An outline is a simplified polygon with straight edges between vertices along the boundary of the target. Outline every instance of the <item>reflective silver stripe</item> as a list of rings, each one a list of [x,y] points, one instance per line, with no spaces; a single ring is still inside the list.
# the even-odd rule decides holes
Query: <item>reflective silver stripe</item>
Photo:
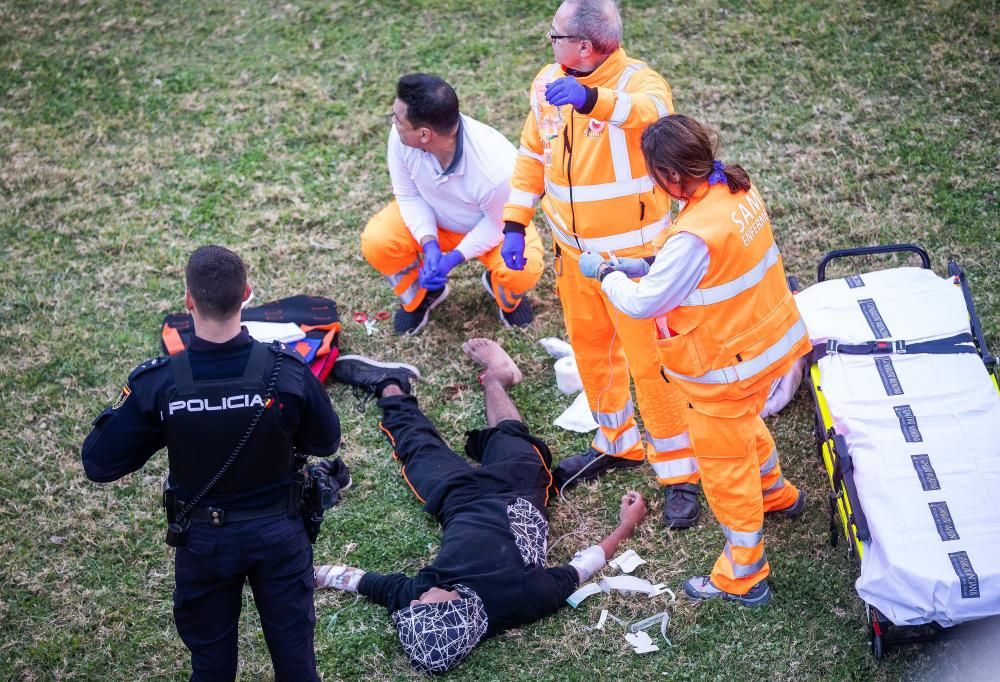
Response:
[[[503,287],[498,285],[497,289],[501,302],[506,306],[512,308],[516,308],[524,297],[524,294],[516,294],[507,290]]]
[[[657,111],[659,117],[664,117],[670,112],[664,102],[657,97],[652,95],[648,95],[652,101]]]
[[[762,476],[772,471],[778,465],[778,457],[776,449],[774,448],[765,463],[760,466],[760,473]]]
[[[607,131],[610,148],[612,164],[614,169],[616,182],[621,183],[633,183],[632,176],[629,151],[627,138],[624,130],[614,126],[608,126]],[[574,188],[574,200],[578,196]]]
[[[538,200],[540,195],[530,193],[526,191],[511,187],[508,196],[508,203],[510,203],[529,208],[533,208]]]
[[[545,214],[546,220],[555,237],[561,242],[571,248],[603,253],[647,245],[655,240],[669,225],[669,214],[660,219],[637,230],[604,237],[581,238],[577,239],[558,227],[549,216]]]
[[[651,191],[653,187],[653,182],[647,175],[643,177],[607,183],[588,185],[574,185],[572,195],[574,202],[592,202],[632,196]],[[545,186],[545,191],[558,200],[569,203],[570,199],[570,188],[554,184],[546,177]]]
[[[634,414],[634,407],[633,403],[630,399],[626,404],[624,408],[616,412],[600,412],[592,411],[593,418],[601,425],[610,428],[618,428],[625,424]]]
[[[536,160],[540,162],[544,162],[544,156],[535,153],[526,147],[521,145],[518,150],[519,155],[527,156]]]
[[[665,366],[662,370],[671,376],[694,383],[709,384],[727,384],[751,378],[782,358],[806,332],[805,322],[800,318],[778,341],[755,358],[727,367],[710,371],[698,377],[691,377],[674,372]]]
[[[726,283],[711,287],[695,289],[690,295],[681,302],[680,306],[699,306],[710,305],[728,300],[756,286],[764,277],[769,269],[777,263],[780,255],[777,245],[773,243],[762,258],[749,270],[742,275]]]
[[[780,475],[777,481],[773,484],[767,488],[762,491],[765,496],[769,494],[777,491],[785,487],[785,481],[782,474]]]
[[[409,273],[418,267],[419,267],[420,263],[419,259],[417,259],[395,274],[387,275],[385,277],[393,288]]]
[[[625,92],[619,91],[617,94],[617,100],[614,108],[608,122],[614,126],[621,126],[629,116],[632,106],[632,99],[631,95]]]
[[[691,446],[690,439],[688,432],[684,432],[676,436],[665,438],[657,438],[650,435],[647,430],[647,437],[655,452],[668,452],[692,447]]]
[[[761,558],[757,561],[749,565],[737,563],[733,560],[729,544],[727,541],[724,551],[725,555],[730,562],[733,570],[733,575],[737,578],[742,578],[750,576],[762,569],[767,562],[766,552],[762,554]]]
[[[720,523],[720,526],[727,540],[727,545],[737,546],[749,549],[756,547],[763,539],[763,529],[755,531],[735,531]]]
[[[633,427],[623,432],[613,443],[606,437],[601,429],[598,429],[593,440],[593,444],[597,449],[610,455],[618,455],[631,449],[640,442],[640,436],[638,427]]]
[[[651,462],[652,467],[657,477],[669,479],[688,476],[698,472],[697,460],[691,456],[674,460],[659,462]]]
[[[419,279],[416,279],[408,288],[398,295],[399,300],[404,304],[410,304],[415,298],[420,290]]]

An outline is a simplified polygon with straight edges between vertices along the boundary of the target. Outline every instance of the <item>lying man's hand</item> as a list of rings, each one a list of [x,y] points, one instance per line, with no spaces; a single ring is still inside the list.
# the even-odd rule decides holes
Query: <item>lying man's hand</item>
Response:
[[[623,495],[619,515],[620,522],[624,525],[638,526],[646,516],[647,512],[647,508],[642,496],[637,492],[631,491]]]
[[[356,592],[359,582],[366,572],[358,568],[341,565],[323,565],[314,567],[314,574],[317,589],[331,588],[349,592]]]

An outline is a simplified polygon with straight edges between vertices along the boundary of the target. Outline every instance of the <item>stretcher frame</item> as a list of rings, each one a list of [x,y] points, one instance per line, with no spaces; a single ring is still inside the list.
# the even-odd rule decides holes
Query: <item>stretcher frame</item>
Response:
[[[812,357],[806,377],[815,405],[815,436],[818,456],[825,467],[831,490],[829,497],[830,543],[836,547],[842,535],[847,543],[848,556],[855,560],[858,571],[864,550],[863,542],[871,539],[867,521],[859,500],[853,476],[853,465],[846,441],[835,429],[832,415],[822,390],[818,359]],[[890,646],[960,637],[968,630],[969,623],[946,628],[935,622],[924,625],[896,626],[876,608],[866,602],[865,607],[871,651],[876,660],[882,659]],[[967,310],[977,352],[984,363],[995,388],[1000,392],[998,359],[989,352],[964,271],[955,261],[949,261],[948,273],[961,287]],[[910,253],[919,256],[922,268],[931,269],[929,254],[916,244],[892,244],[835,250],[827,253],[820,261],[817,271],[817,282],[826,281],[826,268],[833,260],[877,254]],[[794,292],[800,288],[794,277],[789,277],[789,285]]]

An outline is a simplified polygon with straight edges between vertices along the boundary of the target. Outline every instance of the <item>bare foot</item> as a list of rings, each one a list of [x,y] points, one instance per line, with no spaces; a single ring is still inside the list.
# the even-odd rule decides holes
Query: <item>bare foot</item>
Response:
[[[494,341],[484,338],[471,338],[462,345],[463,351],[473,360],[486,369],[483,375],[484,382],[488,377],[496,378],[506,389],[522,381],[522,374],[510,356]]]

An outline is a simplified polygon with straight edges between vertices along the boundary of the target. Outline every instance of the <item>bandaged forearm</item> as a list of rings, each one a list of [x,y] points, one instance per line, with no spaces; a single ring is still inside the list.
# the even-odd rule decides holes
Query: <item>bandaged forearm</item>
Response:
[[[579,582],[582,584],[588,580],[606,564],[606,557],[603,549],[599,545],[595,545],[577,552],[569,563],[576,569],[579,575]]]
[[[315,569],[316,588],[331,588],[349,592],[357,592],[358,585],[365,573],[362,569],[341,565],[323,565]]]

